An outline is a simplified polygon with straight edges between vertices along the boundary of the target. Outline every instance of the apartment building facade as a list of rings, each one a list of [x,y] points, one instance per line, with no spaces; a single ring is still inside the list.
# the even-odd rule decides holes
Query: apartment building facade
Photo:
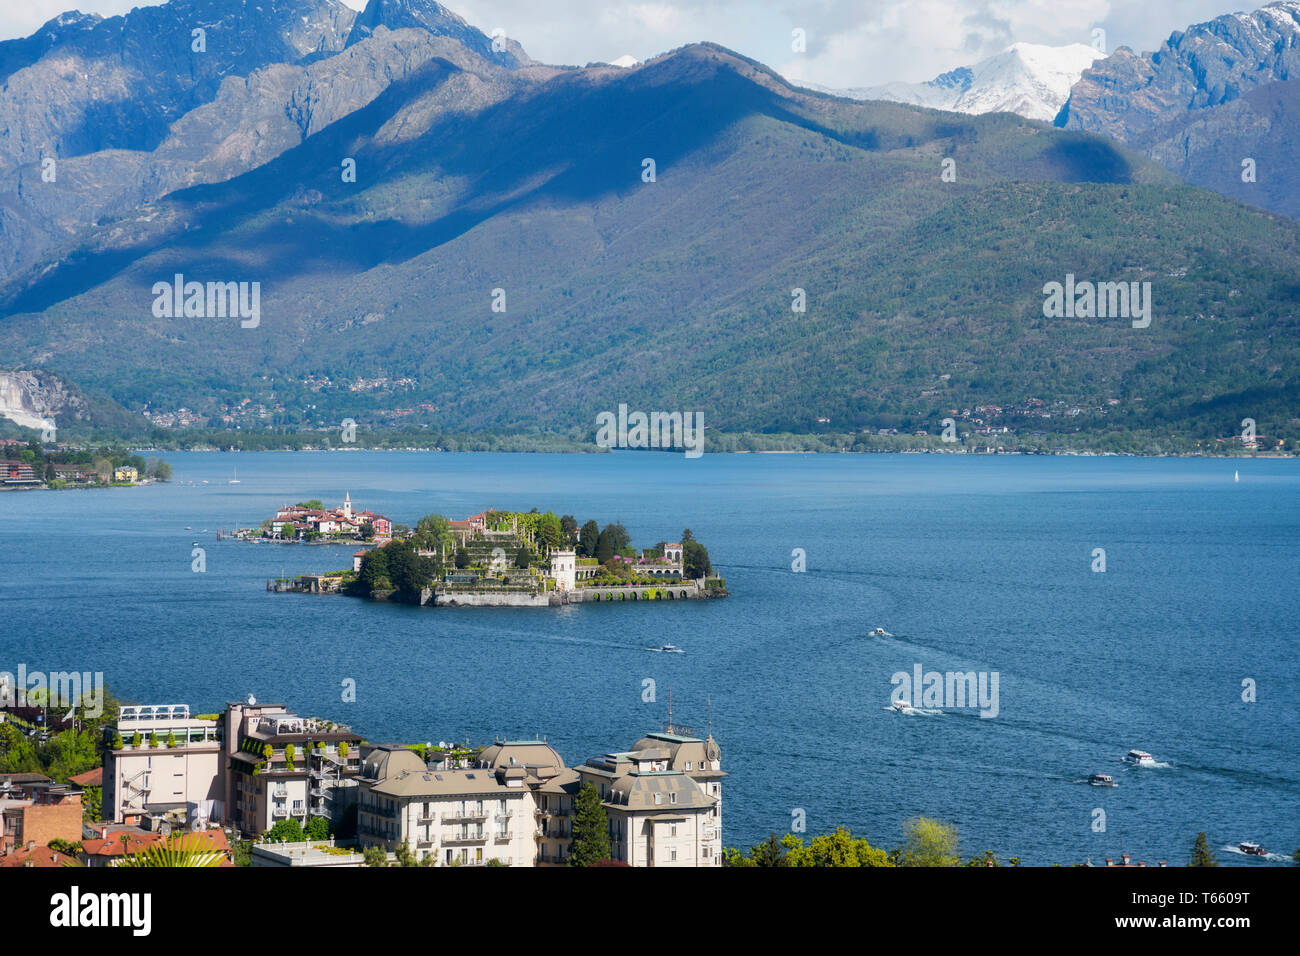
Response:
[[[567,768],[554,748],[541,741],[498,741],[483,751],[471,767],[428,766],[416,752],[398,745],[378,746],[368,753],[359,778],[358,835],[363,845],[394,851],[403,843],[416,859],[442,865],[556,866],[569,863],[578,793],[584,782],[596,788],[606,811],[613,858],[633,866],[720,866],[722,862],[721,817],[721,753],[714,738],[700,739],[676,733],[652,733],[638,741],[631,750],[593,758],[581,767]]]
[[[305,826],[312,816],[323,816],[337,826],[347,808],[356,798],[356,779],[360,771],[362,738],[345,725],[294,714],[281,704],[259,704],[251,697],[246,703],[229,703],[222,719],[227,763],[225,794],[229,822],[245,833],[263,833],[282,820],[293,818]]]
[[[105,750],[101,816],[104,821],[135,824],[147,813],[159,814],[183,808],[191,825],[222,821],[226,807],[222,790],[223,758],[218,720],[191,717],[187,705],[122,706],[116,726],[106,731],[109,747]]]
[[[593,784],[600,796],[608,818],[612,858],[637,867],[722,866],[722,778],[720,747],[710,733],[705,740],[671,731],[646,734],[629,750],[592,758],[576,770],[581,782]]]

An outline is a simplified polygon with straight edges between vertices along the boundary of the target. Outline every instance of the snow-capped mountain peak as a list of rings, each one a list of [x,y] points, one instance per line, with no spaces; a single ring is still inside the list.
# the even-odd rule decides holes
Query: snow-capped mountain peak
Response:
[[[1068,98],[1070,89],[1085,70],[1104,55],[1091,46],[1076,44],[1057,47],[1021,42],[1012,45],[1001,53],[969,67],[960,67],[925,83],[891,83],[880,86],[838,90],[817,87],[813,88],[861,100],[879,99],[971,114],[1009,112],[1050,123]]]

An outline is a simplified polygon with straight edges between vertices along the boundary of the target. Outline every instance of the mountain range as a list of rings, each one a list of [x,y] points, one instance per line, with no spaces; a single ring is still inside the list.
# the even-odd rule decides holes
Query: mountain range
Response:
[[[999,113],[966,116],[882,101],[860,102],[796,88],[765,66],[711,43],[694,44],[629,67],[536,64],[515,44],[498,44],[430,0],[374,0],[358,15],[332,0],[262,0],[257,7],[234,0],[175,0],[109,20],[61,17],[27,40],[0,45],[8,73],[0,97],[0,148],[14,191],[0,195],[4,245],[0,350],[12,368],[43,369],[151,417],[185,408],[206,421],[292,428],[336,426],[345,416],[371,427],[549,431],[589,438],[598,412],[619,407],[703,411],[709,429],[771,431],[934,427],[948,413],[990,405],[1028,409],[1025,428],[1223,435],[1246,415],[1279,429],[1294,415],[1300,232],[1295,225],[1194,186],[1105,136]],[[1046,318],[1043,286],[1067,279],[1151,283],[1155,313],[1148,329],[1123,318]],[[185,281],[259,284],[259,320],[158,314],[156,286]],[[210,24],[202,69],[174,63],[197,21]],[[62,69],[102,79],[49,85]],[[48,152],[58,161],[54,183],[40,175]],[[131,117],[126,104],[146,95],[151,108]]]
[[[1249,13],[1234,13],[1173,33],[1159,50],[1144,55],[1122,48],[1084,72],[1055,121],[1061,128],[1101,133],[1150,157],[1188,181],[1254,205],[1300,218],[1300,178],[1295,159],[1300,145],[1300,0],[1281,0]]]
[[[821,87],[812,88],[859,100],[884,100],[943,110],[974,114],[1009,111],[1028,118],[1050,122],[1055,118],[1084,70],[1105,55],[1089,45],[1077,44],[1057,47],[1021,42],[1012,45],[1001,53],[969,67],[961,67],[924,83],[897,83],[837,90]]]

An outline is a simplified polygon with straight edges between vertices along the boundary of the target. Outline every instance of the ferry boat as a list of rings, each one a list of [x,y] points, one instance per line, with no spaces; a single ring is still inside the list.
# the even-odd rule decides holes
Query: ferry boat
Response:
[[[1112,776],[1105,773],[1099,772],[1091,775],[1088,781],[1090,785],[1102,787],[1112,787],[1116,786],[1115,782]]]
[[[1124,762],[1137,766],[1154,766],[1156,762],[1151,754],[1144,751],[1132,749],[1122,758]]]
[[[1257,843],[1249,841],[1245,841],[1238,844],[1238,849],[1242,852],[1248,855],[1263,856],[1267,856],[1267,851]]]

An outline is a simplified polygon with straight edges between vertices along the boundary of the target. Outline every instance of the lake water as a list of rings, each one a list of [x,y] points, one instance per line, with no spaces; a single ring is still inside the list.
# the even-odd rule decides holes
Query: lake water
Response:
[[[675,455],[636,453],[577,456],[358,453],[166,454],[176,473],[172,485],[128,489],[0,494],[1,669],[100,671],[118,696],[141,703],[185,703],[201,714],[248,695],[351,724],[372,742],[546,737],[570,763],[629,746],[647,730],[663,729],[671,687],[674,721],[704,732],[710,718],[724,758],[724,842],[747,847],[805,813],[809,836],[844,824],[886,849],[901,842],[900,823],[918,813],[957,823],[966,856],[988,849],[1036,865],[1120,856],[1185,864],[1196,832],[1206,830],[1215,849],[1249,839],[1286,855],[1300,845],[1300,673],[1296,655],[1300,609],[1300,462],[936,456]],[[432,510],[457,518],[489,508],[547,511],[625,524],[637,547],[674,539],[689,525],[729,584],[728,600],[532,609],[420,609],[341,598],[267,594],[267,577],[347,567],[353,549],[216,542],[217,528],[256,524],[287,502],[319,497],[333,507],[348,491],[354,504],[407,523]],[[969,709],[932,715],[889,713],[892,674],[923,670],[998,672],[1000,713],[988,720]],[[1118,758],[1132,747],[1151,751],[1166,767],[1129,770]],[[1117,789],[1091,788],[1083,781],[1096,770],[1113,774]],[[193,542],[206,549],[206,573],[190,570]],[[358,701],[341,702],[341,681],[356,679]],[[793,549],[806,551],[807,572],[791,572]],[[680,656],[647,651],[667,641],[686,649]],[[1106,572],[1093,572],[1093,549],[1105,548]],[[1255,681],[1257,701],[1242,702],[1243,680]],[[655,702],[642,700],[646,678],[655,681]],[[1261,864],[1225,850],[1222,862]],[[869,637],[877,625],[897,636]]]

